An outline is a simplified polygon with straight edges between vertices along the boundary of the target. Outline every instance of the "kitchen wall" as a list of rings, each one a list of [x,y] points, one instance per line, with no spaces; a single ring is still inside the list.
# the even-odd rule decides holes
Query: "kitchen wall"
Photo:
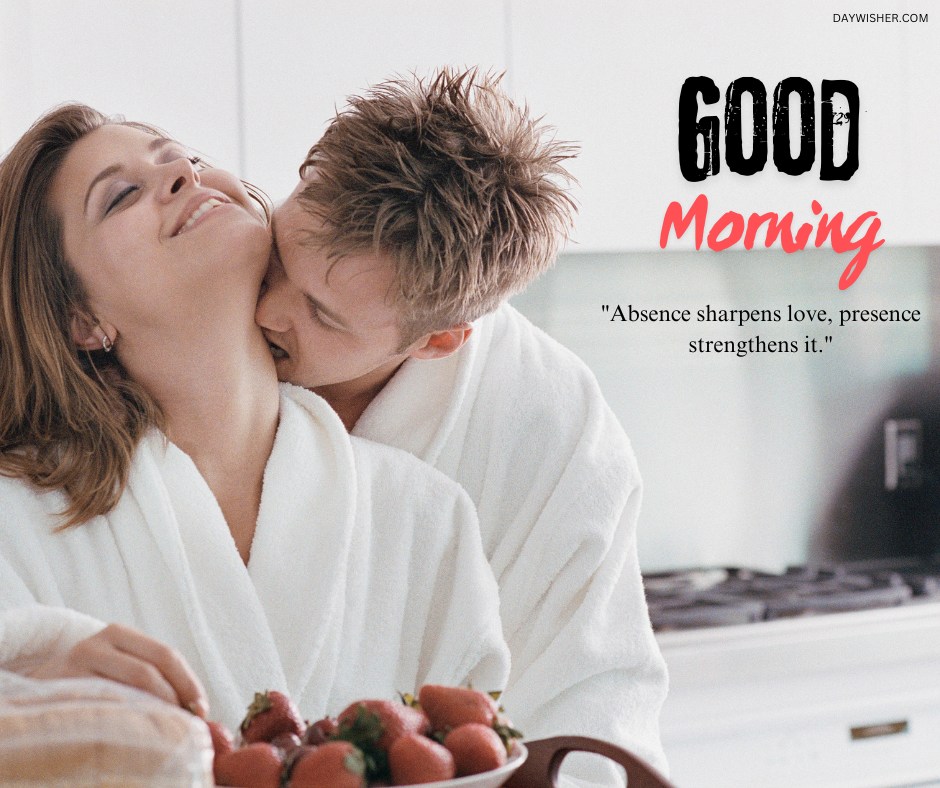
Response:
[[[868,501],[891,499],[883,490],[882,417],[913,378],[936,369],[940,334],[940,250],[936,246],[877,249],[857,285],[841,293],[834,284],[846,260],[832,252],[670,252],[563,255],[554,269],[513,303],[534,322],[586,360],[632,440],[646,485],[639,535],[641,564],[648,570],[711,564],[740,564],[779,569],[790,563],[850,555],[873,555],[899,548],[894,529],[908,527],[899,513],[869,524],[864,510],[851,515],[855,528],[865,528],[867,544],[844,539],[837,531],[849,525],[843,488],[864,475]],[[611,322],[602,304],[649,308],[690,309],[781,309],[783,321],[762,325]],[[920,322],[811,327],[786,321],[787,306],[818,309],[918,309]],[[797,340],[801,348],[807,335],[819,338],[822,353],[691,354],[687,343],[698,338]],[[860,456],[872,440],[878,446],[859,468]],[[910,405],[893,415],[921,415]]]

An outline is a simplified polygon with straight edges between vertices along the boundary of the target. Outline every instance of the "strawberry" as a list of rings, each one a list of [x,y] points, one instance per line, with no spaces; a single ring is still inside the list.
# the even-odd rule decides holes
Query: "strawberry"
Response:
[[[234,741],[232,733],[220,722],[214,721],[208,721],[207,723],[210,733],[215,757],[231,752],[234,748]]]
[[[421,707],[427,715],[434,731],[446,732],[451,729],[467,723],[477,723],[491,727],[496,720],[499,708],[496,700],[488,694],[468,688],[433,685],[424,685],[419,692],[418,700]]]
[[[252,702],[249,706],[240,727],[243,743],[251,743],[260,741],[269,742],[277,735],[283,733],[293,733],[299,736],[303,734],[305,727],[304,722],[297,707],[288,696],[275,690],[271,690],[261,693],[256,693]]]
[[[374,746],[385,753],[399,736],[411,733],[426,734],[429,730],[428,718],[423,711],[399,702],[383,700],[363,700],[349,705],[337,718],[339,725],[338,736],[361,746]]]
[[[324,743],[332,738],[336,733],[338,729],[338,722],[333,718],[327,716],[308,725],[303,737],[303,744],[318,745]]]
[[[453,756],[458,776],[472,775],[498,768],[507,762],[507,750],[498,733],[492,728],[486,725],[477,723],[468,723],[452,729],[444,738],[444,745]]]
[[[302,740],[297,734],[285,732],[277,735],[269,742],[281,750],[286,755],[298,747],[302,746]]]
[[[317,748],[311,745],[302,744],[299,746],[284,754],[283,765],[281,776],[282,785],[287,785],[292,772],[295,765],[310,752]]]
[[[388,760],[394,785],[412,785],[452,779],[457,774],[454,759],[449,750],[426,736],[418,734],[407,734],[397,738],[388,751]]]
[[[236,786],[243,788],[279,788],[282,765],[280,751],[272,745],[260,741],[233,750],[217,757],[214,764],[214,776],[217,785]]]
[[[365,773],[366,769],[364,756],[361,751],[349,742],[341,741],[334,741],[306,750],[299,759],[294,761],[287,784],[291,788],[365,788],[366,784]]]

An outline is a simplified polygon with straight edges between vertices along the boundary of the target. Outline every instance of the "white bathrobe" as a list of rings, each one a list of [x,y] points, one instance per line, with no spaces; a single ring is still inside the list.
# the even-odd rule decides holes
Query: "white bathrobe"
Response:
[[[504,687],[509,657],[499,629],[497,587],[483,555],[473,507],[459,486],[404,452],[349,436],[323,399],[288,385],[282,389],[280,423],[265,474],[259,517],[247,567],[242,562],[216,500],[189,457],[155,430],[143,440],[136,454],[125,493],[112,513],[66,531],[53,532],[65,499],[59,493],[38,493],[20,480],[0,478],[0,610],[0,667],[23,669],[44,648],[66,648],[112,621],[134,626],[180,650],[207,687],[213,718],[237,726],[255,692],[268,688],[288,692],[309,720],[338,711],[359,698],[394,698],[396,691],[413,691],[423,682],[461,683],[470,678],[478,688]]]
[[[635,534],[642,485],[630,443],[602,396],[593,375],[578,358],[547,336],[507,304],[475,323],[470,340],[454,355],[435,361],[408,360],[363,414],[352,433],[406,449],[462,484],[477,507],[484,549],[499,583],[504,630],[512,655],[512,670],[503,705],[528,739],[560,734],[590,735],[620,743],[664,772],[666,767],[657,722],[667,686],[666,669],[651,629],[638,566]]]

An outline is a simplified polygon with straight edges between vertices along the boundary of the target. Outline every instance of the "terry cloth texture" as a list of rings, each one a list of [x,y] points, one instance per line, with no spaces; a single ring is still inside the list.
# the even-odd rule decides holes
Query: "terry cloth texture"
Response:
[[[509,684],[503,699],[507,712],[529,739],[565,734],[593,736],[621,744],[665,773],[666,763],[659,735],[659,713],[667,691],[666,666],[654,638],[645,601],[636,550],[636,529],[641,497],[641,481],[630,442],[603,398],[593,375],[576,356],[543,333],[508,304],[476,322],[470,339],[458,352],[444,359],[429,361],[408,359],[364,413],[352,433],[410,451],[461,484],[476,504],[484,548],[499,585],[503,626],[513,659]]]
[[[280,424],[265,474],[259,517],[248,566],[242,562],[216,500],[190,458],[155,430],[139,445],[124,495],[112,513],[66,531],[54,532],[66,500],[59,493],[39,493],[20,480],[0,478],[0,647],[0,667],[25,665],[44,648],[66,648],[111,621],[133,626],[178,649],[200,677],[208,691],[212,718],[236,727],[255,692],[274,688],[289,693],[308,720],[335,713],[360,698],[393,698],[428,681],[502,689],[508,673],[508,653],[499,628],[497,586],[484,556],[473,506],[458,485],[404,452],[349,436],[324,400],[299,388],[282,386]]]

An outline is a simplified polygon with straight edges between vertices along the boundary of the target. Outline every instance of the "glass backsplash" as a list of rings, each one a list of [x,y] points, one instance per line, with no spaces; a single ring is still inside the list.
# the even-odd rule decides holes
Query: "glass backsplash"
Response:
[[[807,561],[936,549],[928,520],[934,488],[931,457],[940,436],[934,435],[929,410],[940,391],[932,382],[940,333],[940,248],[913,247],[876,250],[858,281],[845,292],[837,287],[847,256],[823,250],[788,255],[780,251],[563,254],[554,268],[512,302],[530,319],[586,361],[634,444],[645,486],[638,541],[642,567],[649,570],[724,563],[775,568]],[[892,415],[925,419],[922,446],[926,471],[920,489],[891,492],[884,490],[884,419]],[[633,310],[689,310],[689,322],[620,321]],[[698,312],[710,310],[727,319],[729,310],[765,311],[754,320],[700,321]],[[864,320],[863,311],[900,311],[897,322]],[[840,326],[839,310],[854,311],[853,319]],[[715,352],[711,342],[729,343],[730,352]]]

